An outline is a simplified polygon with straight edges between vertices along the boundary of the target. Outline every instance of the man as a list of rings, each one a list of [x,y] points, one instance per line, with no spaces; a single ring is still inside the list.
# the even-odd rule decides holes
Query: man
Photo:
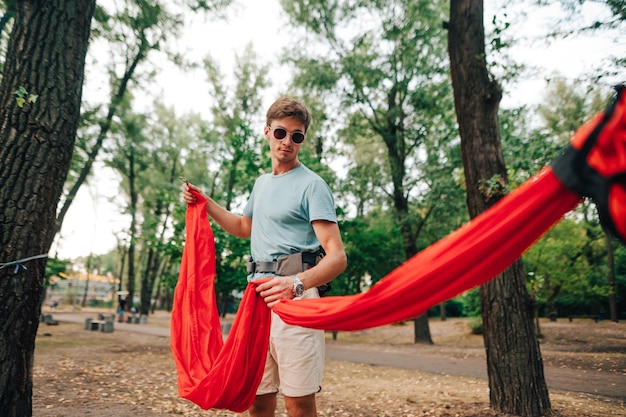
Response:
[[[242,238],[251,238],[252,259],[249,263],[249,280],[272,278],[257,287],[257,291],[270,308],[283,299],[319,297],[317,287],[329,282],[346,268],[346,256],[337,223],[332,194],[326,183],[315,173],[300,163],[298,155],[311,121],[310,111],[298,101],[288,97],[281,97],[268,108],[264,134],[270,145],[272,172],[258,177],[243,215],[231,213],[207,197],[207,213],[227,232]],[[278,390],[282,391],[289,417],[317,417],[315,394],[320,391],[324,360],[324,331],[286,325],[276,314],[272,314],[270,342],[263,378],[249,413],[251,417],[274,417]],[[193,185],[183,184],[183,196],[186,204],[195,204],[196,198],[189,190],[201,191]],[[305,261],[305,254],[312,254],[321,246],[326,254],[322,258],[313,256],[316,261]],[[297,261],[282,264],[298,265],[294,272],[285,272],[290,268],[277,266],[285,259]]]

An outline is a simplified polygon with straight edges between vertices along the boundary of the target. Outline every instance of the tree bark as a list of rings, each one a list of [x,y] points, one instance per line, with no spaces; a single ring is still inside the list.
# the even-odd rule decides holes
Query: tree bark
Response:
[[[39,322],[41,296],[46,263],[44,258],[29,259],[20,265],[11,262],[39,255],[47,255],[54,237],[57,205],[69,167],[79,118],[85,60],[95,0],[78,1],[74,0],[17,1],[13,31],[10,36],[0,91],[0,222],[0,366],[0,415],[4,417],[32,416],[32,380],[35,340]],[[27,99],[24,103],[18,102],[16,91],[21,88]]]
[[[497,114],[502,90],[488,73],[485,59],[483,13],[483,1],[455,0],[451,2],[449,29],[449,50],[456,111],[459,128],[467,192],[467,203],[470,216],[474,218],[501,199],[506,192],[507,178],[500,142]],[[539,346],[533,324],[532,302],[525,286],[525,276],[522,264],[519,259],[508,269],[492,281],[482,286],[480,292],[490,392],[490,406],[498,411],[527,417],[542,416],[549,413],[551,409]]]

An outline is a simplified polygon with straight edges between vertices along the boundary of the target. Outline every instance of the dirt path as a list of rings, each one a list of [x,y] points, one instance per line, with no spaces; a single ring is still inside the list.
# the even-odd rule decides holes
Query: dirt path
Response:
[[[475,378],[487,380],[485,357],[456,357],[442,351],[435,353],[422,352],[419,348],[402,351],[387,348],[377,345],[359,345],[337,342],[327,342],[326,349],[326,357],[331,360],[342,361],[403,369],[408,369],[437,374]],[[626,400],[626,376],[603,372],[545,366],[544,371],[549,389],[611,397]]]
[[[425,372],[436,374],[487,379],[484,351],[480,345],[481,337],[467,337],[467,332],[457,320],[445,324],[439,323],[433,328],[433,338],[440,338],[439,342],[434,346],[415,345],[407,342],[410,337],[410,326],[393,326],[372,330],[377,336],[368,336],[368,332],[340,333],[339,340],[327,340],[326,349],[326,359]],[[593,363],[587,363],[584,367],[575,361],[589,354],[580,351],[579,358],[572,357],[573,367],[565,366],[562,361],[551,360],[550,350],[542,346],[544,357],[544,370],[549,389],[614,398],[626,402],[626,359],[623,354],[612,361],[616,362],[606,370]],[[115,323],[115,331],[126,331],[165,337],[169,337],[168,319],[151,319],[151,324],[137,324]],[[626,327],[614,329],[611,325],[607,326],[617,333],[617,342],[611,335],[605,336],[606,350],[626,353],[626,336],[621,329]],[[95,316],[93,312],[81,313],[60,313],[53,314],[55,319],[63,322],[84,323],[86,318]],[[460,332],[462,336],[461,342],[456,338],[451,345],[450,338]],[[546,346],[553,349],[562,349],[558,343]],[[594,359],[604,363],[612,360],[602,359],[592,355]],[[556,329],[564,326],[561,322],[551,326]],[[364,338],[368,338],[369,343],[362,343]],[[561,356],[570,355],[561,352]],[[593,325],[591,329],[599,329]]]

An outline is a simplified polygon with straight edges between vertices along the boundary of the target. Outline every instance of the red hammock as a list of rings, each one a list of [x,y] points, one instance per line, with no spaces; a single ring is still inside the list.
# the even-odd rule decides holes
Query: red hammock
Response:
[[[347,331],[358,330],[401,321],[421,315],[431,307],[490,280],[500,273],[514,261],[564,214],[573,209],[581,199],[563,187],[551,171],[546,169],[503,199],[495,206],[452,234],[422,251],[397,268],[365,292],[350,296],[336,297],[326,297],[323,302],[312,302],[305,300],[294,302],[281,302],[273,309],[287,323],[322,329]]]
[[[579,203],[581,195],[595,198],[603,220],[622,240],[626,240],[626,97],[622,88],[612,106],[578,131],[567,150],[552,166],[543,170],[490,209],[447,237],[424,250],[393,271],[366,292],[357,295],[310,300],[283,301],[273,308],[287,323],[328,330],[358,330],[396,322],[418,316],[431,307],[490,280],[500,273],[514,261],[546,231]],[[248,285],[227,342],[223,346],[213,284],[215,269],[213,237],[205,209],[206,201],[187,207],[187,239],[176,292],[171,327],[171,344],[178,371],[179,394],[204,408],[223,408],[238,412],[248,409],[253,401],[263,370],[269,335],[270,313],[264,303],[254,291],[255,284]]]
[[[179,395],[195,403],[204,409],[214,408],[229,409],[236,412],[242,412],[248,409],[254,400],[256,389],[261,381],[269,342],[270,310],[254,290],[256,285],[251,283],[246,290],[229,336],[224,344],[216,301],[214,284],[215,274],[215,257],[214,236],[206,212],[206,199],[196,193],[198,203],[189,206],[186,215],[186,242],[182,257],[178,283],[175,290],[170,329],[170,343],[177,368]]]

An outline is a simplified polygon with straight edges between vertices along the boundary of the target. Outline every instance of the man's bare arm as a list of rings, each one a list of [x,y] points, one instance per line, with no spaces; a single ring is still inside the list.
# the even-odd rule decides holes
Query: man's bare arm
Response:
[[[196,196],[190,191],[193,189],[207,199],[207,213],[212,218],[227,232],[235,236],[242,238],[249,238],[251,233],[252,220],[245,216],[232,213],[221,206],[212,199],[203,194],[201,190],[198,187],[188,183],[183,183],[183,199],[188,204],[195,204],[197,200]]]

